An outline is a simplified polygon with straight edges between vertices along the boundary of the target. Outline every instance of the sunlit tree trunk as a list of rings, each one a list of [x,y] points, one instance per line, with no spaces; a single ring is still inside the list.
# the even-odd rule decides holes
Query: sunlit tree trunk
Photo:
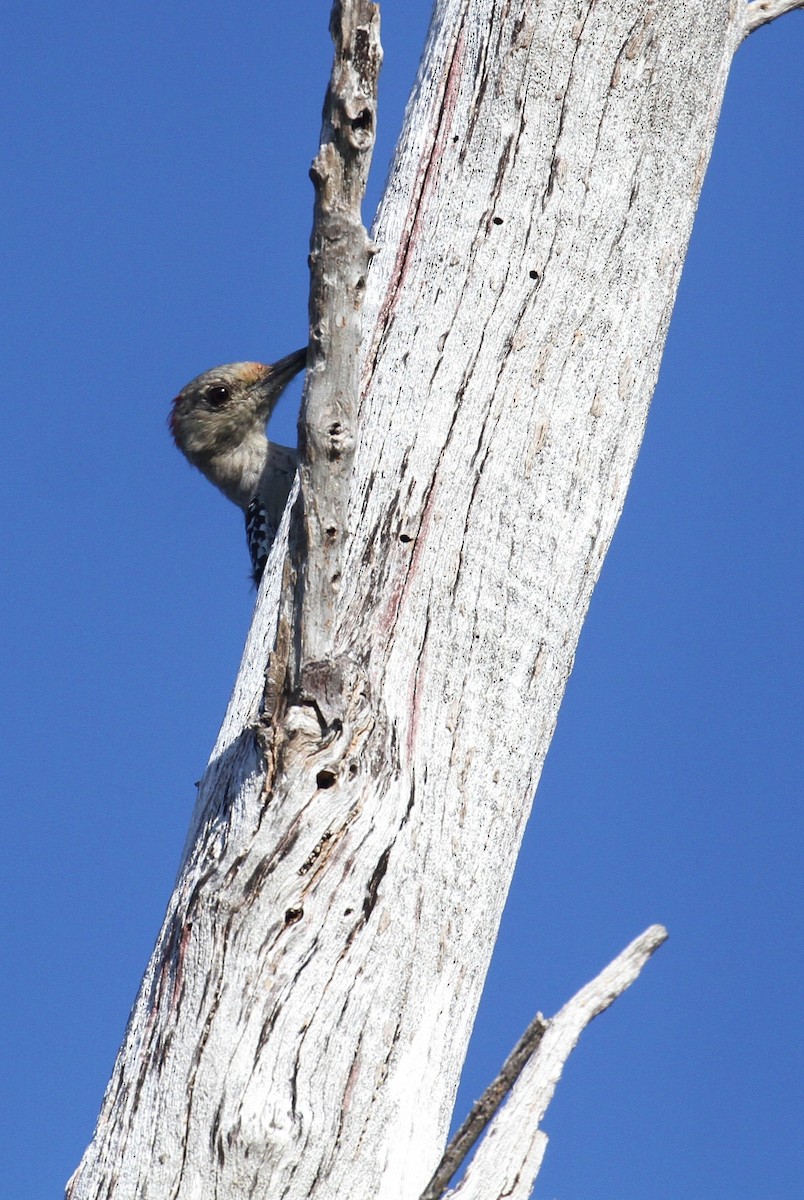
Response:
[[[233,697],[203,782],[178,881],[105,1097],[95,1136],[67,1190],[72,1199],[175,1200],[239,1199],[416,1200],[439,1163],[473,1021],[522,836],[590,598],[623,505],[643,432],[732,56],[748,28],[793,5],[746,5],[736,0],[439,0],[376,227],[372,262],[351,225],[337,288],[314,285],[302,495],[269,563]],[[356,23],[356,56],[372,54],[373,5],[344,0],[334,17]],[[370,152],[373,108],[348,112],[360,164]],[[350,402],[360,368],[360,408]]]

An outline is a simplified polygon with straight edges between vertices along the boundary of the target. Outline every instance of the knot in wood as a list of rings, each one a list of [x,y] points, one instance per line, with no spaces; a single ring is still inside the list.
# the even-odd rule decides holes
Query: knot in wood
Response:
[[[362,153],[372,148],[375,136],[375,110],[373,104],[364,94],[359,92],[343,96],[339,106],[338,119],[339,130],[347,143],[353,150]]]
[[[338,158],[337,153],[331,143],[326,142],[321,144],[319,152],[312,163],[309,172],[310,179],[317,189],[321,189],[329,180],[338,166]]]

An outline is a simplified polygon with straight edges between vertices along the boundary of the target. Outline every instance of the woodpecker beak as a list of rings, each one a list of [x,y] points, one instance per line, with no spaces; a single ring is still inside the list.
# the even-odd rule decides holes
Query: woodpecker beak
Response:
[[[307,356],[307,346],[287,356],[268,366],[265,378],[265,383],[270,383],[273,388],[278,389],[282,388],[305,367]]]
[[[248,369],[242,372],[241,376],[249,385],[249,390],[256,404],[256,414],[261,422],[267,421],[271,416],[282,393],[289,382],[305,367],[307,352],[306,348],[297,351],[279,360],[273,364],[248,364]]]

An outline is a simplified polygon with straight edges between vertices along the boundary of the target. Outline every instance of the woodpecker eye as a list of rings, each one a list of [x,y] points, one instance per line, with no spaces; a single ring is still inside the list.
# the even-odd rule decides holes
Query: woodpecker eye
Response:
[[[209,403],[214,407],[220,407],[227,403],[230,398],[230,391],[229,387],[223,384],[218,384],[207,388],[206,397]]]

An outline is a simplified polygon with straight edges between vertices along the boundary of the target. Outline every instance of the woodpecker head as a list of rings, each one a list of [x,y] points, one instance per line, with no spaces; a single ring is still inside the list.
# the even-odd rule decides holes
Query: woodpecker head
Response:
[[[209,458],[231,451],[255,434],[262,433],[285,386],[306,364],[306,348],[285,357],[274,364],[247,362],[225,364],[203,373],[187,384],[173,402],[168,424],[175,443],[190,461],[203,469]]]
[[[265,427],[285,386],[305,366],[307,349],[301,349],[271,365],[250,362],[227,364],[208,371],[191,381],[174,400],[168,422],[175,443],[189,461],[196,467],[235,504],[246,510],[259,485],[269,454]]]

